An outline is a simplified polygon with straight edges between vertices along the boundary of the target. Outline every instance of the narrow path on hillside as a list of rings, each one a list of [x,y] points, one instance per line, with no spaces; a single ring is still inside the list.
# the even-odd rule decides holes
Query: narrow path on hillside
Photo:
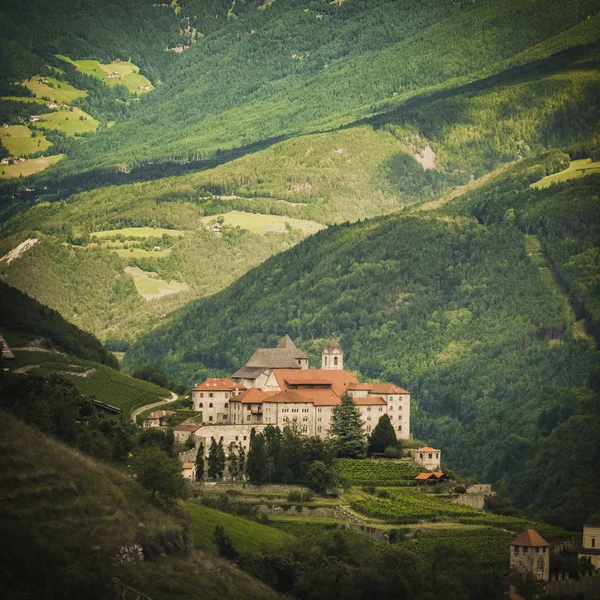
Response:
[[[173,402],[178,399],[178,395],[171,391],[171,399],[164,399],[160,401],[151,404],[145,405],[134,410],[130,415],[133,422],[136,423],[137,416],[143,412],[156,407],[164,405],[164,404]]]

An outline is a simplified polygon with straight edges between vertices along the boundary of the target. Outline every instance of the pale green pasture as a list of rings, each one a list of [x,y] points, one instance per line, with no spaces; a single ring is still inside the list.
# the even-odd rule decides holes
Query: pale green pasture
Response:
[[[531,185],[530,187],[539,189],[544,188],[556,183],[561,183],[568,180],[580,178],[586,175],[596,173],[600,173],[600,161],[593,162],[591,158],[586,159],[572,160],[568,168],[558,173],[547,176]]]
[[[40,128],[63,131],[68,136],[72,136],[78,134],[94,132],[99,125],[99,122],[79,108],[73,108],[73,110],[60,110],[50,113],[42,115],[40,121],[36,122]]]
[[[276,232],[283,233],[287,232],[286,223],[293,229],[301,230],[305,234],[312,234],[324,228],[324,226],[314,221],[297,219],[289,217],[277,215],[268,215],[251,213],[240,211],[232,211],[221,215],[224,219],[224,224],[233,227],[239,226],[241,228],[257,234],[264,234],[268,232]],[[216,220],[216,216],[202,217],[202,222],[206,225]]]
[[[175,281],[167,282],[158,278],[154,272],[147,272],[137,267],[125,267],[125,272],[132,276],[134,283],[139,294],[148,300],[165,296],[187,290],[188,288],[187,284]]]
[[[183,236],[186,232],[185,230],[145,227],[133,227],[127,228],[99,231],[91,234],[92,237],[103,238],[108,238],[121,235],[127,238],[133,237],[137,238],[160,237],[164,234],[171,236]]]
[[[57,57],[75,66],[77,70],[84,74],[98,78],[111,87],[118,85],[124,85],[132,94],[141,94],[151,90],[140,89],[140,86],[148,86],[153,89],[151,82],[145,77],[139,74],[139,67],[128,61],[114,61],[109,64],[103,64],[96,60],[74,60],[62,55],[57,55]],[[106,76],[112,72],[117,72],[120,77],[110,78]]]
[[[75,88],[67,83],[50,77],[46,78],[54,87],[38,81],[38,79],[44,79],[39,77],[32,77],[31,79],[24,82],[23,85],[32,91],[38,98],[47,97],[56,102],[69,103],[78,98],[82,98],[87,96],[86,92]]]
[[[172,249],[170,248],[158,250],[148,250],[137,248],[131,248],[127,249],[123,248],[108,248],[117,253],[120,257],[125,259],[130,258],[149,258],[164,257],[170,255]]]
[[[52,145],[41,132],[36,132],[36,137],[32,137],[33,133],[30,129],[22,125],[14,125],[0,129],[0,140],[2,144],[12,156],[26,156],[37,152],[44,151]]]
[[[51,156],[28,160],[24,162],[6,166],[2,165],[0,172],[0,178],[6,179],[11,178],[16,178],[20,176],[24,177],[41,171],[56,163],[64,157],[64,154]]]

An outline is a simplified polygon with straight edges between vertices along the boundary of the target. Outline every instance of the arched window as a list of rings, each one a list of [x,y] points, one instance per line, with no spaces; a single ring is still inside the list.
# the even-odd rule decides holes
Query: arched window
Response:
[[[338,356],[334,357],[334,366],[337,366],[338,364],[338,357],[336,357]]]
[[[326,355],[324,358],[324,363],[326,367],[328,363],[328,358]]]
[[[209,408],[213,408],[213,403],[209,403]]]
[[[400,426],[398,426],[398,431],[402,431],[402,427]]]
[[[198,406],[199,408],[203,408],[203,403],[199,403]]]

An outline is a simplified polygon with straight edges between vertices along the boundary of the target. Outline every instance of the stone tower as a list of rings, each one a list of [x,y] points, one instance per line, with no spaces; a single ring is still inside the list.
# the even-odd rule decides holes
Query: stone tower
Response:
[[[549,577],[550,555],[550,544],[546,541],[533,529],[528,529],[511,542],[510,553],[510,568],[525,575],[530,574],[535,580],[548,581]]]
[[[322,370],[343,370],[344,367],[343,362],[343,351],[336,340],[329,340],[326,345],[322,353]]]

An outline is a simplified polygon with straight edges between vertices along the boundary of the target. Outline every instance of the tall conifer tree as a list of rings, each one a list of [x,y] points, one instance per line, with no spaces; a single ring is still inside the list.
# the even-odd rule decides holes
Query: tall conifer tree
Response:
[[[353,458],[361,458],[366,456],[367,447],[367,443],[364,439],[362,431],[362,424],[360,412],[349,393],[345,392],[341,399],[341,404],[334,407],[330,432],[334,439],[334,446],[338,457]]]
[[[383,453],[388,446],[397,447],[397,437],[388,415],[384,414],[379,420],[369,440],[369,451],[373,453]]]

